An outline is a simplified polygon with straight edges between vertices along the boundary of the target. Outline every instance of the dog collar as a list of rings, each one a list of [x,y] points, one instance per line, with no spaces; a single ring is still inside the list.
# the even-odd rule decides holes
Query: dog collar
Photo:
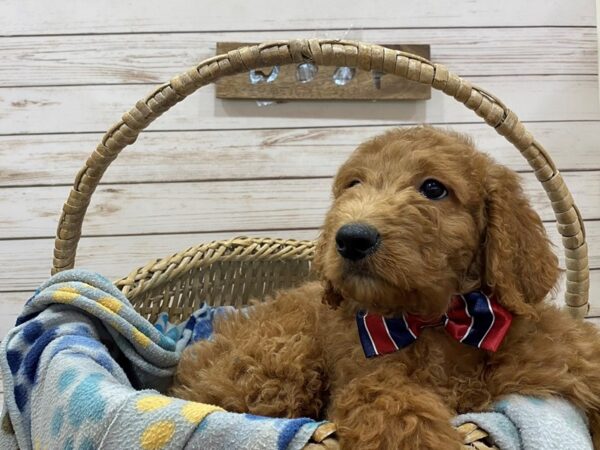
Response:
[[[451,299],[448,311],[439,319],[432,321],[426,321],[416,316],[405,313],[400,317],[392,318],[386,318],[380,315],[371,314],[364,310],[357,313],[356,318],[360,341],[365,354],[368,358],[398,351],[414,342],[425,328],[443,326],[450,336],[462,343],[494,352],[498,349],[507,333],[512,321],[512,314],[500,305],[493,296],[489,297],[480,291],[474,291],[466,294],[454,295]]]

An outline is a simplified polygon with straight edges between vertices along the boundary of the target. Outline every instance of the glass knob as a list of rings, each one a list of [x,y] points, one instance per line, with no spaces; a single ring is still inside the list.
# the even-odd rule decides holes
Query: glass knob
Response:
[[[318,71],[318,67],[314,64],[310,62],[306,62],[298,65],[296,71],[296,79],[301,83],[308,83],[314,79]]]
[[[332,76],[334,83],[338,86],[343,86],[349,83],[354,77],[356,71],[355,68],[349,67],[338,67],[335,71]]]
[[[271,70],[268,74],[264,73],[262,70],[258,70],[254,69],[249,71],[249,77],[250,83],[254,85],[264,83],[271,83],[277,79],[279,72],[280,68],[276,64]]]

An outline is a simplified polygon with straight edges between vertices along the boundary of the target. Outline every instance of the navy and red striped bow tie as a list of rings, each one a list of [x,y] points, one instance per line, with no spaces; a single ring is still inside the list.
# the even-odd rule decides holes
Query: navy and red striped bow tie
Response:
[[[360,340],[366,357],[372,357],[394,352],[403,348],[414,342],[425,328],[443,326],[448,334],[460,342],[483,349],[491,351],[496,351],[507,333],[512,321],[512,314],[502,307],[492,296],[488,297],[479,290],[465,294],[452,296],[448,312],[436,321],[426,321],[416,316],[404,313],[400,318],[385,318],[380,315],[371,314],[365,311],[359,311],[356,317]]]

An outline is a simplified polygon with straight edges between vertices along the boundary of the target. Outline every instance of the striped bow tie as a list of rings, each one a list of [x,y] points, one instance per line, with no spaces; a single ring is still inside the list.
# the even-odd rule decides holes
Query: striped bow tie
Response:
[[[370,314],[365,311],[358,311],[356,318],[360,340],[366,357],[372,357],[394,352],[403,348],[414,342],[425,328],[443,326],[448,334],[460,342],[483,349],[491,351],[496,351],[507,333],[512,321],[512,315],[497,302],[493,296],[489,297],[479,291],[474,291],[466,294],[453,296],[447,313],[438,320],[430,321],[425,321],[414,315],[405,314],[397,318],[385,318],[380,315]]]

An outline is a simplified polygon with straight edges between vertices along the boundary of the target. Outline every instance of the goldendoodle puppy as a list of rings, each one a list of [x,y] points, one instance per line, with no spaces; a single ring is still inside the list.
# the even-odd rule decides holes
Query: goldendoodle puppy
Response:
[[[336,423],[342,449],[459,449],[462,437],[450,426],[451,417],[460,412],[483,410],[503,396],[513,393],[541,396],[558,395],[568,399],[587,413],[596,446],[600,445],[600,334],[592,325],[576,321],[543,300],[559,280],[559,267],[541,221],[526,200],[516,174],[481,153],[463,136],[426,127],[392,131],[363,143],[340,169],[333,186],[334,200],[319,237],[314,265],[321,280],[278,294],[275,298],[255,306],[247,315],[237,314],[217,323],[214,342],[198,342],[183,353],[171,394],[187,399],[216,404],[229,410],[270,416],[326,418]]]

